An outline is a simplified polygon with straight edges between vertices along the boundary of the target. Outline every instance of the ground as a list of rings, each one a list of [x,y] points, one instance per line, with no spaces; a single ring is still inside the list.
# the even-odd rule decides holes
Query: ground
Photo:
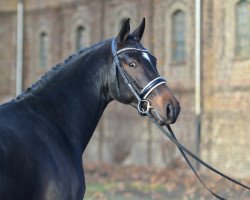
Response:
[[[167,169],[145,166],[130,166],[112,165],[104,163],[89,163],[84,165],[85,170],[87,190],[86,191],[85,200],[158,200],[205,200],[209,199],[210,200],[215,199],[198,181],[191,171],[180,161],[173,167],[175,168]],[[211,173],[205,169],[201,169],[199,173],[209,188],[226,199],[239,200],[250,200],[250,191],[241,188],[241,187],[231,183],[220,177]],[[239,180],[249,186],[250,184],[250,177]]]

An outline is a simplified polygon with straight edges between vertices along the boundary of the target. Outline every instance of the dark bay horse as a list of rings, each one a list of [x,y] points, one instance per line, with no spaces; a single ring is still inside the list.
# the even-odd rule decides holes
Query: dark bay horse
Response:
[[[126,74],[138,88],[143,90],[144,96],[154,109],[153,115],[161,125],[175,122],[180,110],[179,104],[163,80],[159,75],[156,68],[156,59],[140,43],[145,28],[145,19],[134,32],[130,34],[129,18],[124,23],[117,37],[104,41],[85,49],[70,57],[62,64],[58,65],[48,72],[36,83],[15,99],[0,106],[0,200],[80,200],[84,198],[85,188],[84,172],[82,165],[82,155],[92,135],[103,112],[108,103],[114,100],[137,107],[137,100],[133,93],[128,89],[120,72],[115,69],[114,58],[120,64]],[[117,52],[112,52],[111,43],[115,45]]]

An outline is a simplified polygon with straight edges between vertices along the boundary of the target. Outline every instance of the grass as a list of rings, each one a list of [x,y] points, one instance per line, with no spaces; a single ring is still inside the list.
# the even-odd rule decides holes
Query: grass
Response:
[[[127,166],[114,166],[103,163],[85,165],[86,184],[87,186],[84,200],[181,200],[179,199],[188,200],[196,200],[215,199],[209,192],[205,190],[189,170],[181,167],[173,169],[160,169],[149,167]],[[216,192],[227,199],[250,200],[250,191],[245,190],[226,181],[220,177],[208,173],[207,171],[203,172],[200,172],[202,178],[209,188]],[[250,177],[243,180],[245,184],[250,185]]]
[[[159,195],[159,193],[165,193],[166,189],[166,187],[162,185],[158,184],[155,184],[143,183],[139,181],[132,182],[128,182],[128,181],[124,183],[122,182],[110,181],[111,182],[99,183],[88,183],[84,200],[143,200],[162,199]]]

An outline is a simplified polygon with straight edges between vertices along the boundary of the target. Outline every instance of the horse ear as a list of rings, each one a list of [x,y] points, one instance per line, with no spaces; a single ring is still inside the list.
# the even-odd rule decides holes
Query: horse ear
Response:
[[[130,22],[129,24],[130,18],[129,18],[127,19],[126,19],[122,25],[121,29],[117,37],[117,39],[116,37],[118,43],[121,43],[127,39],[129,35],[130,31]]]
[[[143,35],[145,28],[145,17],[144,17],[141,23],[138,27],[131,35],[134,39],[140,41]]]

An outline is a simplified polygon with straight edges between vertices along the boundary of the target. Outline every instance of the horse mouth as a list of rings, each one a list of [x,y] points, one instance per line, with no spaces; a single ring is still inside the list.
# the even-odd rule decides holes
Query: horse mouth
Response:
[[[163,126],[168,124],[172,124],[175,123],[176,120],[175,120],[168,118],[162,116],[157,110],[158,109],[152,108],[154,109],[150,109],[152,110],[150,111],[153,116],[158,123],[159,125]]]
[[[172,124],[176,122],[176,117],[175,119],[164,117],[163,117],[157,109],[158,108],[151,108],[149,112],[153,115],[154,119],[156,120],[159,125],[164,126],[168,124]],[[129,104],[136,109],[137,109],[137,105],[138,104],[134,103]]]

